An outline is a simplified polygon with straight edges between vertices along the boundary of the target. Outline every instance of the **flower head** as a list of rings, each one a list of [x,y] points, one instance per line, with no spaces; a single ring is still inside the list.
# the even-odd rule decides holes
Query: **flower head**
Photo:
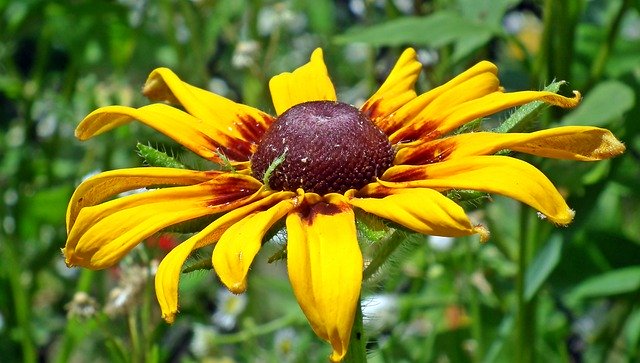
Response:
[[[363,277],[363,258],[357,241],[354,210],[360,209],[424,234],[452,237],[479,234],[486,239],[488,231],[471,223],[462,208],[442,193],[454,189],[474,190],[505,195],[530,205],[556,224],[568,224],[574,215],[552,183],[534,166],[512,157],[492,155],[503,148],[545,157],[579,160],[596,160],[616,156],[625,148],[608,130],[590,127],[562,127],[530,133],[499,134],[488,132],[453,134],[454,130],[473,120],[536,100],[563,107],[574,107],[580,100],[579,92],[571,99],[547,91],[504,92],[498,82],[496,65],[483,61],[440,87],[419,95],[413,89],[421,68],[413,49],[405,50],[381,87],[359,109],[338,101],[320,49],[315,50],[309,62],[292,72],[274,76],[269,83],[276,115],[272,115],[187,84],[165,67],[151,72],[143,93],[156,103],[138,108],[111,106],[92,111],[79,125],[75,135],[84,140],[136,119],[170,137],[200,156],[219,163],[225,155],[233,171],[201,171],[153,167],[106,171],[83,182],[74,193],[67,212],[68,239],[64,251],[67,264],[99,269],[112,266],[144,239],[169,226],[204,216],[217,216],[209,225],[170,251],[161,262],[156,275],[156,291],[164,319],[172,323],[178,310],[178,284],[182,266],[193,250],[215,243],[212,260],[215,271],[232,293],[243,293],[247,286],[247,274],[267,231],[278,221],[284,219],[287,231],[287,268],[293,291],[314,332],[332,345],[331,360],[340,361],[346,353]],[[123,191],[152,186],[161,188],[109,200]]]

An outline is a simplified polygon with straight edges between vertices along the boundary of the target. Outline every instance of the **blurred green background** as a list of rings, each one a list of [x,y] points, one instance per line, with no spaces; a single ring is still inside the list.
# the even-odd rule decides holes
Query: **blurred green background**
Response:
[[[640,353],[640,0],[438,0],[248,1],[226,0],[158,0],[80,1],[0,0],[0,324],[0,361],[7,362],[294,362],[325,361],[330,349],[312,334],[290,291],[283,262],[265,263],[281,241],[275,240],[252,271],[249,293],[239,297],[226,294],[209,270],[186,274],[181,281],[181,313],[173,327],[162,322],[155,302],[152,274],[159,258],[184,237],[168,233],[148,241],[116,268],[95,272],[66,268],[60,250],[66,239],[64,219],[68,199],[81,179],[99,171],[143,165],[135,147],[137,142],[161,147],[194,166],[199,162],[168,139],[135,123],[80,144],[72,134],[77,123],[94,108],[113,104],[140,106],[147,104],[140,91],[148,73],[157,66],[168,66],[187,82],[273,113],[267,86],[269,77],[305,63],[312,49],[323,46],[328,67],[341,100],[358,105],[374,92],[404,47],[416,47],[424,69],[418,87],[422,92],[442,83],[484,58],[499,64],[501,82],[507,90],[540,89],[555,79],[568,81],[561,94],[580,89],[585,99],[576,110],[546,109],[531,129],[564,125],[590,125],[610,128],[628,147],[624,156],[594,164],[530,158],[558,186],[577,213],[573,225],[561,229],[540,221],[532,210],[500,197],[467,209],[493,231],[490,243],[480,246],[476,239],[445,240],[412,235],[380,275],[366,285],[364,307],[371,362],[486,362],[543,361],[566,362],[638,362]],[[487,123],[505,120],[506,112]]]

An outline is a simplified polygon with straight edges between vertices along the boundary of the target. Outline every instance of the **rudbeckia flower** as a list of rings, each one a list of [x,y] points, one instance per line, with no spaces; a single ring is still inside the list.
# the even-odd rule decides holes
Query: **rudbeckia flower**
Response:
[[[404,51],[383,84],[359,109],[338,101],[324,62],[321,49],[314,50],[308,63],[292,72],[273,76],[269,84],[275,110],[275,116],[187,84],[166,67],[151,72],[142,92],[156,103],[138,108],[113,106],[96,109],[77,126],[76,135],[81,141],[135,120],[156,129],[203,158],[220,163],[227,158],[232,170],[201,171],[158,167],[134,168],[104,172],[81,183],[71,198],[66,217],[68,237],[64,251],[67,264],[102,270],[115,264],[144,239],[172,225],[206,216],[216,217],[208,226],[171,250],[158,266],[155,282],[157,297],[165,320],[172,323],[178,310],[178,285],[183,264],[194,250],[215,243],[212,264],[221,281],[234,293],[243,293],[247,286],[247,274],[268,230],[277,222],[284,219],[287,233],[287,269],[293,292],[316,335],[332,345],[331,361],[339,361],[345,356],[362,284],[363,258],[357,240],[354,210],[359,209],[423,234],[454,237],[477,234],[486,239],[486,229],[471,222],[461,207],[442,193],[452,190],[474,190],[508,196],[531,206],[555,224],[564,225],[571,222],[574,213],[548,178],[527,162],[494,153],[505,149],[545,157],[589,161],[611,157],[623,152],[624,146],[607,130],[593,127],[561,127],[529,133],[452,133],[466,123],[534,100],[571,108],[579,103],[580,93],[571,98],[544,91],[504,92],[498,82],[496,65],[483,61],[438,88],[418,95],[413,88],[422,68],[413,49]],[[150,190],[113,199],[117,194],[144,187]]]

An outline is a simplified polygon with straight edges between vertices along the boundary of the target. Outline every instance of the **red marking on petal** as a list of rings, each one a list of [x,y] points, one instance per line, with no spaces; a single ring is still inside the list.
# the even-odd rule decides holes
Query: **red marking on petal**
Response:
[[[390,138],[392,143],[395,144],[401,142],[409,142],[414,141],[419,139],[424,140],[432,140],[442,135],[437,130],[438,124],[433,121],[421,121],[419,122],[415,122],[403,128],[399,127],[397,132]]]
[[[414,148],[408,149],[406,155],[400,160],[398,160],[398,164],[419,165],[424,165],[439,162],[446,160],[453,151],[455,149],[456,143],[450,140],[445,139],[422,144]]]
[[[241,178],[231,177],[231,175],[227,174],[222,181],[214,179],[208,185],[210,188],[211,198],[208,202],[210,206],[219,206],[235,202],[253,195],[260,188],[260,183],[256,180]]]
[[[344,207],[337,205],[325,202],[321,202],[311,205],[305,203],[305,204],[298,208],[298,213],[303,221],[308,225],[313,225],[315,218],[319,215],[327,215],[329,216],[338,214],[344,211]]]
[[[239,131],[243,138],[251,142],[252,143],[257,144],[262,138],[262,137],[270,125],[274,122],[274,118],[266,114],[262,114],[262,120],[260,121],[250,116],[246,115],[238,115],[238,118],[241,122],[237,124],[237,130]]]
[[[401,171],[395,172],[389,177],[383,178],[383,180],[393,182],[398,182],[418,180],[427,179],[427,174],[423,168],[415,168],[411,167]]]

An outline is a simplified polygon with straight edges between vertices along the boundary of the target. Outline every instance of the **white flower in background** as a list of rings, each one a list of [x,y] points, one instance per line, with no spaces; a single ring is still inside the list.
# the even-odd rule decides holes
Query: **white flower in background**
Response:
[[[393,0],[393,2],[397,9],[404,14],[413,14],[414,10],[414,0]]]
[[[253,67],[256,63],[260,48],[260,44],[256,41],[252,40],[246,41],[240,41],[236,46],[233,53],[231,61],[233,67],[240,69],[245,68]]]
[[[297,343],[297,336],[295,330],[292,328],[287,328],[278,331],[274,338],[274,350],[278,359],[282,362],[287,362],[295,360],[295,352],[294,348]]]
[[[212,317],[212,319],[215,325],[225,330],[230,330],[234,328],[236,324],[237,318],[245,309],[247,304],[246,294],[236,295],[226,289],[222,288],[218,290],[216,298],[216,304],[217,308]]]
[[[438,251],[447,251],[451,249],[454,243],[454,238],[450,237],[432,236],[428,236],[428,243],[431,249]]]
[[[397,322],[398,314],[398,299],[396,295],[386,294],[375,294],[364,299],[362,303],[363,322],[367,331],[379,332],[386,328],[393,326]]]
[[[213,350],[215,340],[217,336],[217,332],[213,327],[201,324],[196,323],[193,327],[193,335],[190,342],[190,351],[198,358],[204,358],[210,356]]]
[[[439,63],[439,54],[436,50],[432,49],[420,49],[417,53],[418,59],[421,64],[425,67],[433,66]]]
[[[191,32],[187,25],[185,20],[183,16],[176,16],[174,19],[175,36],[177,41],[182,44],[186,44],[191,37]]]
[[[231,94],[231,90],[229,86],[225,80],[221,78],[218,77],[214,77],[209,80],[207,88],[210,91],[217,94],[228,98]]]
[[[72,300],[64,306],[67,311],[67,318],[70,319],[74,318],[87,319],[91,318],[96,315],[98,309],[98,305],[95,299],[89,295],[85,292],[80,291],[75,293]]]
[[[364,43],[352,43],[345,46],[344,51],[344,55],[345,59],[351,63],[361,63],[365,62],[371,53],[370,47]]]
[[[11,216],[5,216],[3,219],[2,224],[3,230],[8,234],[12,234],[15,232],[16,226],[15,218]]]
[[[76,278],[80,273],[80,269],[74,268],[69,268],[64,261],[64,259],[55,259],[54,264],[54,268],[57,273],[61,276],[68,279]]]
[[[258,31],[261,36],[269,36],[278,28],[283,28],[292,33],[298,33],[304,30],[307,23],[307,19],[305,15],[299,12],[293,11],[288,3],[283,2],[268,6],[262,7],[259,11],[257,18],[257,27]]]
[[[105,313],[111,317],[126,313],[130,309],[137,305],[139,301],[144,288],[150,277],[150,273],[149,268],[142,266],[128,266],[122,268],[122,274],[118,286],[111,290],[109,294],[108,300],[104,308]]]

